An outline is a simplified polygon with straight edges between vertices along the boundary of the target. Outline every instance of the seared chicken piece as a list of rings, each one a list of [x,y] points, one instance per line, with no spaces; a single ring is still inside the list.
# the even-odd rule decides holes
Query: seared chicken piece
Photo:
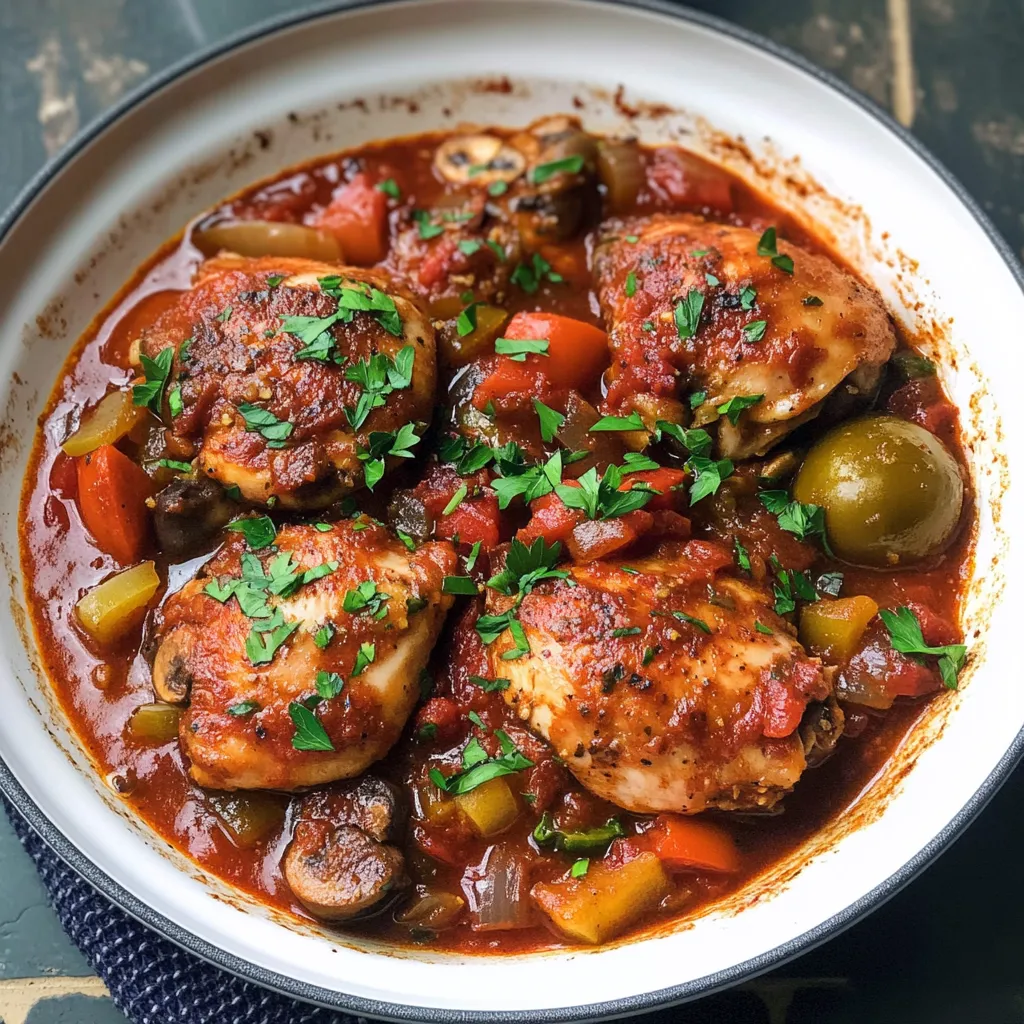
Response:
[[[607,324],[614,361],[607,375],[607,411],[623,414],[635,409],[651,428],[657,418],[683,422],[685,396],[703,392],[706,396],[694,413],[693,426],[716,422],[719,454],[736,459],[762,454],[798,425],[818,415],[825,399],[836,392],[845,399],[871,396],[897,340],[880,296],[827,258],[778,239],[778,258],[758,253],[760,234],[747,228],[708,222],[691,215],[657,215],[647,218],[607,223],[594,257],[600,305]],[[763,395],[747,408],[734,408],[730,418],[717,410],[731,399],[750,399]]]
[[[377,272],[300,259],[222,255],[202,264],[195,284],[141,334],[141,354],[155,360],[168,348],[175,352],[164,403],[165,415],[176,449],[196,452],[198,471],[227,486],[237,486],[245,500],[266,504],[273,499],[288,507],[322,507],[364,483],[364,464],[357,455],[368,446],[371,432],[395,432],[408,423],[425,424],[431,417],[436,379],[435,344],[431,323],[418,306]],[[367,389],[366,373],[374,379]]]
[[[194,780],[204,786],[223,789],[268,788],[290,790],[354,776],[387,752],[398,737],[419,695],[418,679],[453,599],[441,591],[443,577],[455,570],[455,552],[445,543],[425,544],[412,554],[383,528],[366,520],[281,528],[274,545],[252,553],[241,535],[234,535],[196,577],[166,601],[157,627],[153,677],[157,693],[192,695],[180,724],[180,741]]]
[[[580,782],[596,795],[635,813],[672,812],[694,813],[709,809],[768,810],[797,782],[807,763],[798,729],[807,703],[827,698],[831,689],[819,660],[806,655],[786,622],[774,613],[770,594],[750,583],[716,573],[715,544],[694,541],[664,546],[658,554],[631,562],[628,573],[616,562],[566,566],[570,579],[543,583],[524,599],[518,613],[531,654],[506,661],[500,656],[516,646],[508,630],[490,646],[493,673],[511,680],[504,698],[536,734],[548,740]],[[489,590],[486,610],[500,615],[510,600]]]

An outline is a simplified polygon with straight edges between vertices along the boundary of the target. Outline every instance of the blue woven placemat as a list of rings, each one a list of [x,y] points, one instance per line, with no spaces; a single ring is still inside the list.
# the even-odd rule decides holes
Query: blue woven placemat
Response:
[[[55,855],[14,809],[4,801],[5,810],[21,842],[35,864],[63,928],[107,986],[116,1006],[134,1024],[356,1024],[363,1019],[302,1004],[240,979],[205,962],[163,938],[113,905]]]

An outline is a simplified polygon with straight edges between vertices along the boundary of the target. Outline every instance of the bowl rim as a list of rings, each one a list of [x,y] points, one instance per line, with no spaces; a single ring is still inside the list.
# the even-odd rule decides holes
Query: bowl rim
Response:
[[[0,756],[0,791],[39,836],[73,870],[120,909],[185,950],[239,978],[298,1000],[374,1018],[434,1024],[567,1024],[651,1011],[708,995],[767,972],[829,940],[889,900],[952,845],[998,791],[1024,754],[1023,727],[985,781],[939,833],[883,882],[838,913],[800,935],[761,954],[704,977],[633,996],[584,1005],[528,1011],[489,1010],[472,1011],[414,1006],[364,998],[309,984],[263,968],[207,942],[139,900],[78,849],[43,813]],[[327,0],[256,22],[182,58],[145,80],[83,128],[23,186],[0,217],[0,245],[31,203],[78,154],[130,110],[186,74],[238,48],[287,29],[343,12],[418,0]],[[1024,271],[1013,250],[962,183],[928,148],[878,104],[830,72],[787,47],[725,19],[664,0],[574,0],[580,3],[645,11],[684,21],[758,48],[839,93],[897,138],[943,181],[974,218],[1024,294]]]

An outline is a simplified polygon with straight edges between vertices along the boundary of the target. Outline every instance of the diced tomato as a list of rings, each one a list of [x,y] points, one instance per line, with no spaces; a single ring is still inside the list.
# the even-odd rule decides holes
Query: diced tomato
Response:
[[[151,478],[129,458],[112,445],[105,445],[77,460],[78,503],[83,522],[101,549],[126,566],[140,559],[149,540],[150,518],[146,501],[153,496],[155,489]]]
[[[436,726],[438,738],[445,740],[452,739],[461,729],[463,722],[463,714],[459,706],[454,700],[443,697],[432,697],[419,709],[416,719],[417,730],[430,725]]]
[[[479,541],[483,550],[490,550],[500,542],[501,520],[497,497],[489,488],[484,488],[479,494],[464,499],[452,513],[438,517],[435,523],[435,536],[442,539],[451,539],[458,536],[460,545],[472,545]]]
[[[671,490],[684,482],[687,475],[685,470],[665,467],[654,470],[629,473],[619,487],[619,491],[630,491],[636,483],[644,483],[661,493],[652,497],[644,507],[648,511],[675,508],[679,502],[680,492]]]
[[[689,539],[691,532],[691,521],[687,518],[672,510],[663,509],[652,512],[653,520],[652,533],[677,539]]]
[[[610,360],[606,332],[585,322],[557,314],[520,312],[515,315],[504,330],[504,338],[516,340],[548,340],[547,355],[528,355],[521,365],[534,371],[543,373],[554,386],[584,390],[598,379]]]
[[[539,536],[548,544],[567,541],[575,526],[582,522],[584,515],[580,510],[568,508],[554,492],[534,500],[530,505],[532,515],[530,521],[516,533],[516,538],[524,544],[532,544]]]
[[[504,411],[529,407],[534,397],[544,400],[548,392],[547,378],[541,373],[507,356],[498,356],[490,362],[490,371],[475,389],[471,403],[476,408],[482,411],[490,404]]]
[[[387,196],[371,183],[366,174],[357,174],[347,183],[335,191],[329,204],[315,215],[312,225],[328,231],[338,239],[345,261],[351,264],[367,266],[381,261],[387,253]]]
[[[915,423],[946,441],[951,443],[956,423],[956,410],[943,394],[937,377],[932,376],[912,380],[897,389],[890,397],[887,404],[888,410],[895,415]]]
[[[419,283],[425,288],[430,289],[444,281],[450,270],[450,265],[457,251],[457,240],[448,234],[436,241],[421,263],[418,272]]]
[[[693,574],[693,579],[710,578],[717,571],[732,564],[733,559],[732,554],[724,546],[713,541],[697,539],[688,542],[683,549],[684,560]]]
[[[731,836],[725,831],[710,823],[674,815],[663,814],[658,816],[655,825],[645,835],[651,849],[668,869],[673,871],[692,870],[731,873],[738,871],[741,866],[740,854]]]
[[[779,738],[790,736],[800,724],[807,702],[806,698],[796,692],[783,680],[773,678],[769,675],[762,680],[764,696],[763,736],[770,738]]]
[[[733,212],[733,202],[731,186],[727,176],[716,173],[684,153],[666,149],[658,151],[656,159],[648,170],[648,182],[654,192],[660,197],[678,205],[703,208],[708,207],[724,213]]]
[[[448,865],[461,868],[465,867],[465,854],[462,848],[463,844],[462,838],[458,833],[446,832],[442,835],[422,824],[414,824],[413,829],[413,838],[417,846],[426,854],[436,860]]]
[[[650,531],[653,524],[653,515],[643,510],[636,510],[623,516],[601,520],[585,520],[575,527],[567,541],[568,551],[576,562],[589,562],[606,558],[627,548]]]

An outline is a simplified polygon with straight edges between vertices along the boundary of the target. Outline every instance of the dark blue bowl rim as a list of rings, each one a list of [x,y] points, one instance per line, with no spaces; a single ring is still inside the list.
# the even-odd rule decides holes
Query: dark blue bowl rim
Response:
[[[0,789],[40,836],[60,858],[118,907],[166,938],[208,962],[243,979],[306,1002],[367,1017],[432,1024],[567,1024],[635,1014],[688,1001],[743,982],[798,956],[833,937],[890,899],[952,844],[998,791],[1024,753],[1023,728],[987,779],[949,823],[907,863],[869,893],[809,931],[758,956],[715,973],[691,981],[618,1000],[537,1011],[468,1011],[413,1006],[363,998],[308,984],[265,969],[214,946],[161,915],[130,893],[89,859],[53,825],[17,781],[5,762],[0,759]],[[596,5],[625,7],[659,14],[695,24],[763,50],[836,91],[886,128],[943,180],[978,223],[1024,293],[1024,272],[1005,240],[957,178],[909,132],[881,108],[841,80],[791,50],[723,19],[661,0],[585,0]],[[0,243],[30,204],[71,160],[124,114],[178,78],[235,49],[279,31],[346,10],[383,6],[398,0],[333,0],[260,22],[175,63],[142,84],[82,130],[32,178],[0,218]]]

